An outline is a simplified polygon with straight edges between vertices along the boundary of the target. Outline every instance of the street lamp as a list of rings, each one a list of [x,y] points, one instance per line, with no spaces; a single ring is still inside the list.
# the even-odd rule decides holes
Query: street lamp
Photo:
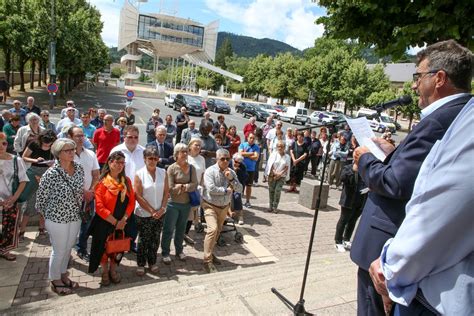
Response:
[[[50,52],[49,61],[49,65],[50,83],[56,83],[56,52],[55,29],[55,0],[52,0],[51,9],[51,20],[52,18],[51,33]],[[56,104],[56,93],[50,93],[50,109],[53,109]]]

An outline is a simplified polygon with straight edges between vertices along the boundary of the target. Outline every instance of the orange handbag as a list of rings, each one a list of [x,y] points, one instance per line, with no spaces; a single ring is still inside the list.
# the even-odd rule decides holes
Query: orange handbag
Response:
[[[112,254],[117,253],[128,252],[130,249],[131,238],[129,237],[125,237],[125,234],[123,230],[119,230],[119,234],[116,234],[117,230],[116,230],[107,238],[106,245],[106,254]],[[115,236],[118,235],[120,236]]]

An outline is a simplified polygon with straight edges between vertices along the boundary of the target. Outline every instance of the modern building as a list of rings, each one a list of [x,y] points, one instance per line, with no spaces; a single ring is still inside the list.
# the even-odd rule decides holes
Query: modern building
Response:
[[[169,58],[171,68],[191,66],[191,73],[187,72],[185,77],[183,72],[183,85],[191,90],[195,86],[196,70],[197,66],[203,67],[231,78],[242,82],[242,77],[209,64],[215,59],[219,21],[215,21],[205,25],[193,20],[160,13],[139,13],[139,6],[142,1],[125,0],[121,13],[118,46],[118,50],[125,49],[128,53],[121,58],[121,63],[126,66],[127,72],[124,76],[127,85],[131,85],[134,79],[138,79],[140,74],[137,72],[136,63],[142,58],[142,54],[147,54],[155,59],[153,72],[158,71],[158,59]],[[173,85],[172,78],[167,85]]]

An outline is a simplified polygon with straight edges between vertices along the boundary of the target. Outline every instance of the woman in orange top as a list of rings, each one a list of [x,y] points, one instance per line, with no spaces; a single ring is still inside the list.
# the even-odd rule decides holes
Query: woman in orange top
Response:
[[[95,272],[100,264],[102,267],[102,280],[101,284],[105,286],[109,285],[111,281],[118,284],[121,280],[121,276],[115,269],[122,259],[123,253],[119,253],[108,255],[105,252],[106,241],[109,236],[119,230],[124,230],[127,236],[126,224],[135,207],[135,194],[132,188],[131,180],[125,176],[124,165],[125,167],[125,155],[121,152],[114,152],[108,158],[107,162],[104,166],[98,183],[95,189],[96,213],[89,229],[89,233],[92,237],[91,254],[89,268],[89,273]]]

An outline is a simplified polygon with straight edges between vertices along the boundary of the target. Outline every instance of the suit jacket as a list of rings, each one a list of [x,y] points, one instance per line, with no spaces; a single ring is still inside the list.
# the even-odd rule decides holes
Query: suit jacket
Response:
[[[157,166],[164,169],[167,169],[167,167],[175,162],[173,156],[173,145],[165,141],[163,144],[164,154],[162,158],[160,155],[160,161]],[[159,149],[156,140],[151,142],[147,143],[146,147],[151,146],[155,147],[159,153]]]
[[[445,104],[423,119],[389,156],[382,162],[370,153],[362,155],[358,163],[359,173],[370,190],[351,249],[351,260],[367,272],[371,263],[380,256],[383,246],[388,239],[394,237],[405,217],[405,207],[413,192],[414,184],[422,163],[436,141],[442,138],[454,119],[472,96],[468,96],[455,99]]]

